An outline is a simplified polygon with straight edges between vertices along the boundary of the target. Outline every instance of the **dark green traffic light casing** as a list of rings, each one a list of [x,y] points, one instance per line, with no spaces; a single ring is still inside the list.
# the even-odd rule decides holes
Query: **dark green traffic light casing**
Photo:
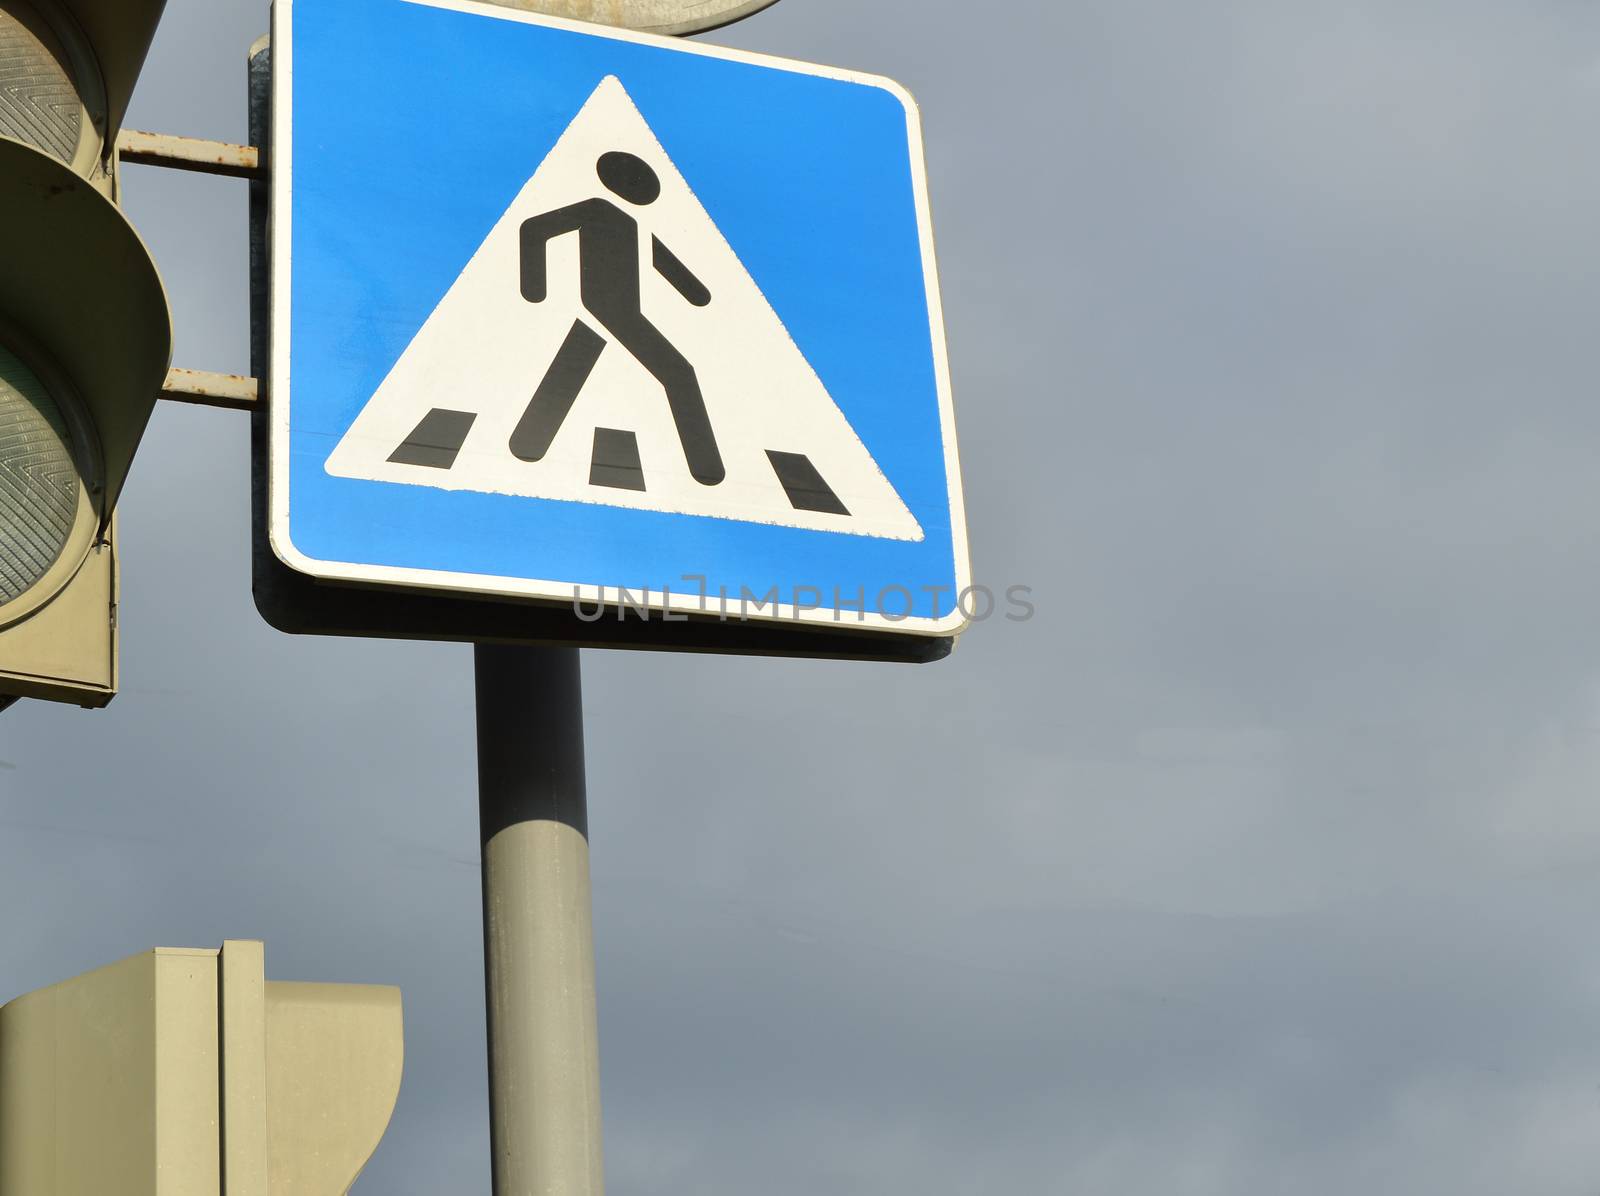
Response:
[[[0,263],[0,487],[0,693],[103,706],[115,694],[117,681],[117,573],[114,510],[171,361],[171,319],[164,290],[150,254],[117,205],[116,137],[165,0],[0,0]]]

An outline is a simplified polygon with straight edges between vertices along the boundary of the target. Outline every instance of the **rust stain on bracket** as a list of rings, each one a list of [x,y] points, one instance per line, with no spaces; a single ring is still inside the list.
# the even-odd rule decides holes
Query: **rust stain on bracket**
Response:
[[[258,147],[124,129],[118,136],[117,151],[123,162],[255,180],[266,178],[261,152]]]
[[[161,397],[168,400],[232,410],[250,411],[256,409],[260,401],[260,388],[257,379],[243,376],[177,368],[169,372]]]

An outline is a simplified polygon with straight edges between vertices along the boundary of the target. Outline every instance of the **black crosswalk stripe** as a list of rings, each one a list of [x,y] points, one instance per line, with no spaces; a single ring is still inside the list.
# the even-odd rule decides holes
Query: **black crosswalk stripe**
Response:
[[[589,485],[643,492],[647,490],[636,434],[628,431],[597,427],[595,431]]]
[[[799,510],[848,516],[852,513],[838,497],[808,457],[802,454],[768,450],[767,456],[793,507]]]
[[[448,470],[452,468],[477,417],[475,413],[435,408],[426,415],[407,438],[388,459],[392,463]]]

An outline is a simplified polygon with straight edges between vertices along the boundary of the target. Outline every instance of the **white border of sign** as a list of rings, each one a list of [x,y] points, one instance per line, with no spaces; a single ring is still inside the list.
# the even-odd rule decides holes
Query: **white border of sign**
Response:
[[[272,305],[269,404],[270,449],[268,535],[273,551],[286,566],[314,578],[436,591],[594,605],[616,601],[616,587],[317,560],[298,552],[290,538],[288,462],[292,384],[289,337],[292,266],[289,249],[292,242],[293,0],[274,0],[272,11],[273,82],[271,243]],[[922,243],[951,510],[957,595],[965,594],[972,584],[964,496],[956,445],[956,425],[925,164],[920,113],[912,95],[893,79],[739,50],[512,10],[473,0],[395,0],[406,3],[670,49],[680,52],[792,71],[880,88],[898,97],[907,112],[917,209]],[[879,612],[782,604],[753,613],[729,610],[730,617],[748,616],[749,620],[942,637],[960,634],[970,622],[958,602],[955,611],[941,619],[892,619]],[[652,612],[689,615],[718,614],[722,607],[717,597],[675,593],[665,597],[651,591],[646,605]]]

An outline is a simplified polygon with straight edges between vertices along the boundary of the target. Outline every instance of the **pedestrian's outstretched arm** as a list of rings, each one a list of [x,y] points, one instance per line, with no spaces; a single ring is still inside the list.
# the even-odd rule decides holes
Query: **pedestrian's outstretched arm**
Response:
[[[579,229],[583,222],[581,205],[573,205],[528,219],[521,226],[521,288],[524,299],[532,303],[542,303],[548,294],[547,264],[547,244],[553,238]]]
[[[709,290],[657,236],[653,241],[654,268],[691,304],[698,307],[709,305],[712,296]]]

